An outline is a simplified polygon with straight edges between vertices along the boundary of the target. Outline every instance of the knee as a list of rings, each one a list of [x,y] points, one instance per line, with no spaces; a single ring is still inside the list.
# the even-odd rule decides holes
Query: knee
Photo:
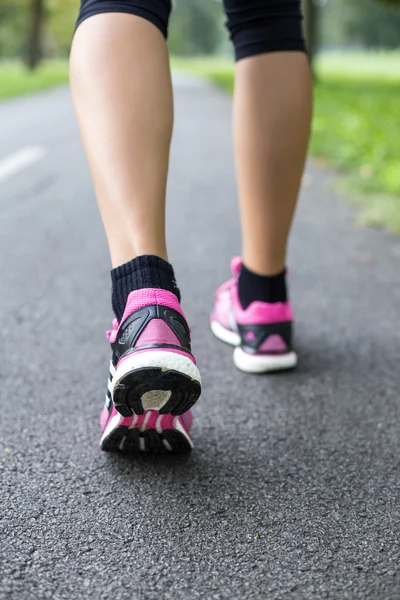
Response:
[[[230,33],[235,50],[236,60],[268,52],[285,51],[306,51],[302,26],[301,0],[287,0],[283,2],[279,0],[254,0],[250,2],[246,0],[224,0],[227,19],[226,25]]]
[[[87,18],[98,14],[115,12],[126,13],[141,17],[152,23],[159,28],[163,35],[167,38],[169,17],[171,10],[171,0],[81,0],[81,5],[78,19],[77,26]]]

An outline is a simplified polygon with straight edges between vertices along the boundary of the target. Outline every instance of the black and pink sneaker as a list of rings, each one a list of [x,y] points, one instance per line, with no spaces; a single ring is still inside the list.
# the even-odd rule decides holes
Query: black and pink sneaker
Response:
[[[120,325],[114,320],[112,331],[108,332],[108,338],[111,344],[112,356],[110,368],[111,376],[108,387],[110,398],[117,412],[124,417],[140,416],[149,411],[156,411],[161,415],[181,416],[195,404],[201,394],[201,380],[194,356],[191,351],[190,332],[183,312],[177,298],[173,293],[160,289],[148,288],[130,292]]]
[[[240,272],[242,261],[240,257],[235,257],[231,263],[233,278],[217,289],[211,320],[211,330],[217,338],[235,347],[233,358],[237,368],[248,373],[262,373],[290,369],[297,365],[297,356],[292,347],[292,336],[293,314],[290,302],[269,303],[257,301],[253,302],[244,310],[240,303],[238,293],[238,277]]]

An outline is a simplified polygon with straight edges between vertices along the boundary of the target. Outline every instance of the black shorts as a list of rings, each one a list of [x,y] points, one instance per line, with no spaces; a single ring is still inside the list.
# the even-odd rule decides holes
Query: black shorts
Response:
[[[301,0],[224,0],[224,7],[227,18],[226,25],[229,31],[235,50],[236,60],[268,52],[287,51],[306,51],[302,27]],[[132,14],[146,19],[158,27],[164,36],[168,36],[168,24],[172,6],[171,0],[81,0],[81,6],[78,21],[78,25],[87,18],[97,14],[115,12]]]

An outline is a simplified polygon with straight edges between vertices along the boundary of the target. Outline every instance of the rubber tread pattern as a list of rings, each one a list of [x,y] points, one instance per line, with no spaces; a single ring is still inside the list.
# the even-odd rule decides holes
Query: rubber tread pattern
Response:
[[[110,433],[103,441],[101,445],[102,450],[110,452],[118,452],[127,455],[133,456],[145,453],[158,455],[171,454],[184,454],[191,451],[192,447],[186,437],[181,433],[174,429],[166,429],[162,433],[158,433],[154,428],[143,432],[138,429],[131,429],[126,426],[120,426]],[[140,442],[141,438],[145,444],[142,450]],[[163,441],[165,439],[170,447],[168,449]]]
[[[113,402],[116,409],[123,417],[131,417],[133,414],[140,415],[144,414],[145,410],[142,403],[142,396],[146,393],[151,391],[160,390],[170,391],[171,395],[168,401],[159,411],[160,414],[165,414],[180,415],[188,411],[197,401],[201,393],[201,384],[197,381],[192,379],[180,371],[170,370],[166,371],[158,367],[145,367],[130,371],[120,379],[113,392]]]

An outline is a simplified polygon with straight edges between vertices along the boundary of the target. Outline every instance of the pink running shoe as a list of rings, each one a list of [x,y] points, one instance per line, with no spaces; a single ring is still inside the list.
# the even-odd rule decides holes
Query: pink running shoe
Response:
[[[247,373],[262,373],[289,369],[295,367],[297,363],[297,355],[292,349],[292,333],[293,313],[289,302],[270,303],[255,301],[244,311],[241,305],[238,294],[238,279],[242,262],[240,256],[232,259],[231,266],[233,278],[218,288],[211,318],[211,330],[217,338],[235,347],[233,358],[237,368]]]
[[[157,411],[162,415],[181,415],[189,410],[199,398],[201,391],[201,378],[195,359],[191,352],[189,329],[178,300],[174,294],[165,290],[148,288],[130,292],[124,314],[119,325],[114,319],[112,331],[106,332],[112,348],[112,358],[110,366],[110,379],[108,385],[108,394],[116,409],[124,417],[142,415],[148,411]]]
[[[156,411],[147,411],[142,415],[138,416],[124,417],[118,413],[112,403],[109,395],[106,396],[106,403],[100,417],[100,422],[102,433],[100,445],[102,450],[113,452],[119,452],[129,455],[135,455],[142,452],[154,454],[161,454],[170,453],[179,454],[189,452],[193,447],[189,434],[192,424],[192,415],[191,410],[180,416],[163,415]]]

